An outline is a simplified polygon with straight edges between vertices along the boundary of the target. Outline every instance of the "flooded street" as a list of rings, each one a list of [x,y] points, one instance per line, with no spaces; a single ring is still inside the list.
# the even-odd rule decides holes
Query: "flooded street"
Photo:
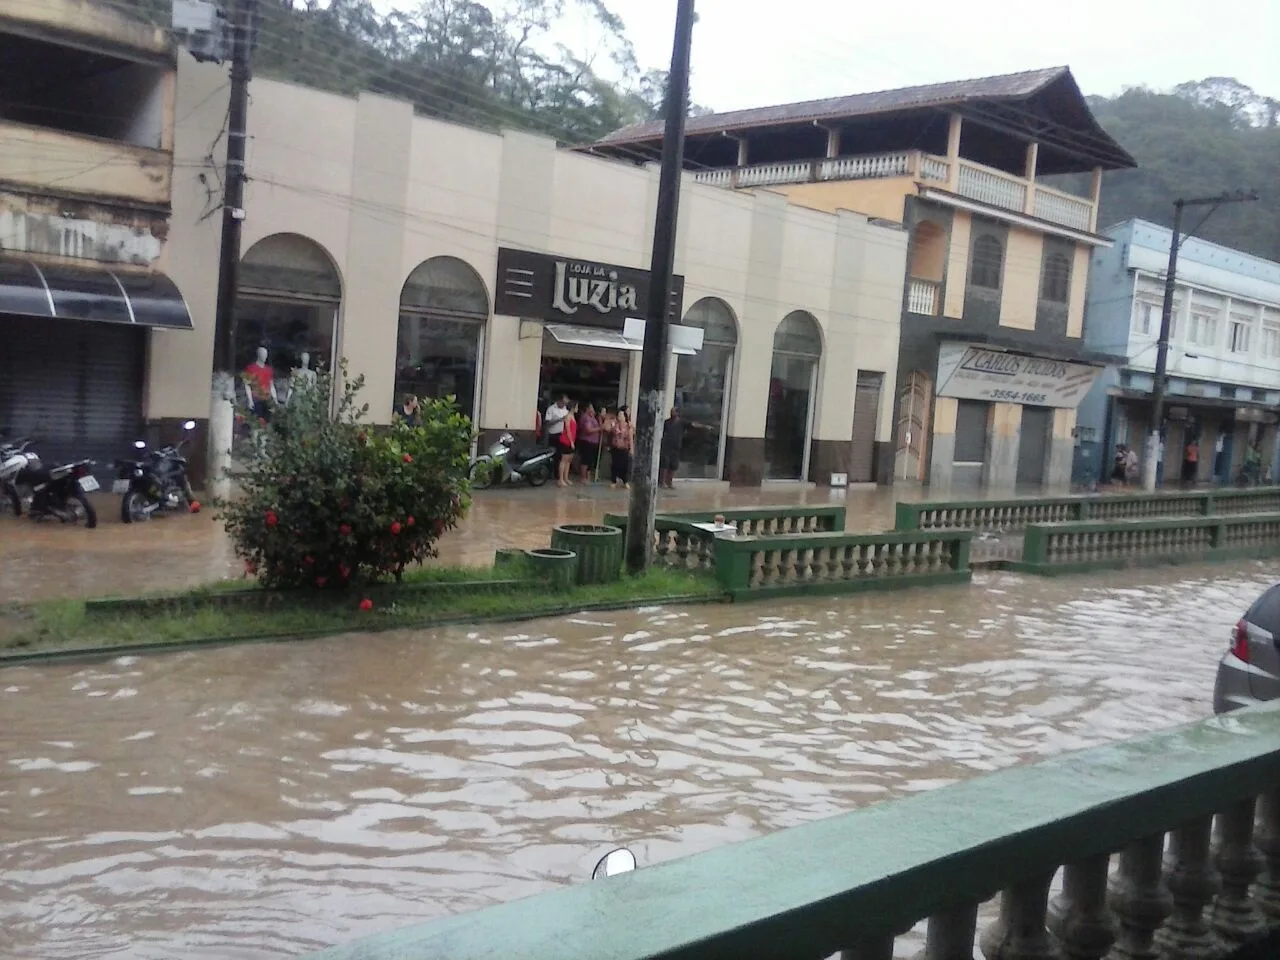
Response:
[[[1044,580],[980,573],[971,586],[784,604],[655,609],[498,626],[240,647],[78,664],[9,668],[0,673],[0,957],[26,960],[223,960],[290,956],[365,934],[585,880],[596,857],[614,842],[633,846],[642,866],[1044,756],[1195,719],[1209,713],[1214,666],[1240,613],[1280,571],[1273,561]]]

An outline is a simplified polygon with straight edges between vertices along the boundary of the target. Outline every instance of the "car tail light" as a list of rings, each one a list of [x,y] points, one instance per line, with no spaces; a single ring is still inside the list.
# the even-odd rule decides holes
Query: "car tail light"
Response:
[[[1248,630],[1246,621],[1242,619],[1236,625],[1232,635],[1231,654],[1244,663],[1250,663],[1249,640]]]

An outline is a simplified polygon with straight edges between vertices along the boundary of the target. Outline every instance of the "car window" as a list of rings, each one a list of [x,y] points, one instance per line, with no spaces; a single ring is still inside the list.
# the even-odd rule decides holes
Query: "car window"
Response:
[[[1265,592],[1252,606],[1246,614],[1246,619],[1250,622],[1275,635],[1280,636],[1280,585],[1276,585]]]

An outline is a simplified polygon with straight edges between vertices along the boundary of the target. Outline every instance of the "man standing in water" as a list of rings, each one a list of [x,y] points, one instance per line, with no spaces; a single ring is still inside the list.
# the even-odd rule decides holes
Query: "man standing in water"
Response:
[[[664,422],[659,459],[659,486],[669,489],[673,488],[674,473],[678,467],[683,438],[684,425],[676,408],[672,408],[669,418]]]
[[[553,449],[553,475],[559,478],[559,466],[564,453],[562,442],[566,421],[570,414],[567,396],[563,396],[558,400],[549,406],[542,419],[542,428],[546,444]]]

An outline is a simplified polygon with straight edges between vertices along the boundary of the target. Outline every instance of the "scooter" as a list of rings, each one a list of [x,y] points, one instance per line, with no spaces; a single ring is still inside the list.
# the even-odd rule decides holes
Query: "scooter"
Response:
[[[473,489],[486,489],[495,484],[525,482],[534,487],[542,486],[550,479],[554,454],[552,448],[539,446],[524,450],[516,450],[513,435],[504,432],[490,448],[487,454],[479,456],[469,466],[469,476]]]
[[[38,454],[27,449],[31,444],[30,439],[21,439],[0,444],[0,496],[11,509],[15,516],[21,516],[24,504],[29,504],[33,496],[33,492],[25,482],[20,488],[16,480],[24,470],[41,468],[41,463]]]
[[[117,474],[112,486],[112,492],[122,494],[121,517],[123,523],[141,522],[149,519],[158,511],[172,511],[180,509],[198,512],[199,508],[187,475],[187,460],[181,452],[186,443],[185,438],[175,445],[168,445],[152,452],[142,459],[116,462]],[[148,448],[145,441],[139,440],[133,445],[140,453]],[[192,431],[196,425],[195,420],[188,420],[183,425],[184,431]]]
[[[83,517],[87,530],[97,526],[97,513],[86,494],[99,490],[99,484],[92,472],[95,461],[84,459],[50,468],[40,465],[38,459],[34,466],[30,463],[19,471],[13,481],[14,494],[9,499],[16,514],[20,510],[21,500],[16,491],[30,488],[31,496],[28,514],[33,520],[56,519],[64,523],[76,523]]]

